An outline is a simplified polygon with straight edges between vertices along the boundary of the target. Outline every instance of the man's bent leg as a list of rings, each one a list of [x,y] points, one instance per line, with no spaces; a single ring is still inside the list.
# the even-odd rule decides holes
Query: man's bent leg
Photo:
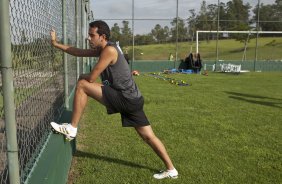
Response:
[[[137,127],[135,127],[135,128],[137,132],[145,142],[149,144],[156,153],[161,159],[164,163],[167,169],[170,170],[174,169],[174,167],[170,158],[163,144],[155,135],[150,125],[147,126]]]
[[[102,104],[104,104],[103,99],[102,92],[102,88],[101,88],[103,85],[99,83],[91,83],[83,79],[78,81],[75,92],[73,106],[73,110],[71,123],[73,127],[77,127],[82,114],[87,103],[88,97],[89,96],[93,98]]]

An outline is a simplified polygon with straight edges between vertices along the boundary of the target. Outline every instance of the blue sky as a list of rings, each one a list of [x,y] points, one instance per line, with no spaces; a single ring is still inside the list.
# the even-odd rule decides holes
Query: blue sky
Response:
[[[170,26],[171,19],[175,18],[177,11],[176,0],[134,0],[134,15],[136,19],[163,19],[161,20],[138,20],[134,21],[135,27],[134,33],[149,33],[153,27],[157,24],[166,25]],[[109,20],[112,19],[132,19],[132,0],[90,0],[90,5],[92,10],[94,14],[94,19],[100,19],[105,20],[111,27],[116,21],[121,27],[121,21],[117,20]],[[190,15],[188,10],[193,9],[199,10],[202,1],[194,0],[178,0],[179,3],[178,8],[178,14],[180,18],[187,19]],[[244,4],[248,3],[252,6],[256,5],[258,1],[256,0],[243,0]],[[261,3],[266,4],[273,4],[276,0],[260,0]],[[218,0],[206,0],[207,4],[217,4]],[[220,2],[227,2],[230,0],[222,0]],[[168,20],[162,20],[166,18]]]

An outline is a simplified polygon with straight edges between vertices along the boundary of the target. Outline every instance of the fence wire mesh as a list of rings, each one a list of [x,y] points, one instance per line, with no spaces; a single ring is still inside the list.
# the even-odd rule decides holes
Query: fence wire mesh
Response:
[[[58,39],[62,43],[63,28],[62,11],[62,0],[44,0],[30,1],[10,0],[10,28],[12,52],[12,62],[14,74],[14,91],[17,131],[17,138],[19,153],[19,162],[20,176],[21,183],[24,183],[33,167],[42,147],[50,132],[49,122],[58,120],[64,109],[64,80],[63,53],[57,49],[53,48],[50,43],[50,32],[51,28],[55,28]],[[82,14],[86,11],[83,7],[83,1],[67,0],[66,5],[67,45],[82,47],[81,41],[77,46],[76,35],[78,32],[78,39],[82,39],[82,27],[81,29]],[[0,105],[1,109],[0,114],[0,184],[9,183],[7,154],[6,135],[4,117],[2,87],[1,92]],[[77,75],[83,72],[81,70],[77,71],[77,65],[81,65],[76,63],[83,60],[68,55],[68,73],[66,74],[69,83],[68,90],[71,91],[75,85]],[[79,18],[76,21],[76,13]],[[1,79],[1,87],[3,82]]]

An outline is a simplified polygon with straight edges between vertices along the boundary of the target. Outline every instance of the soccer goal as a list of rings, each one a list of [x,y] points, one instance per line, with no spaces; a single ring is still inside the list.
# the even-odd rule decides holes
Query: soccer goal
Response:
[[[282,60],[282,55],[279,50],[276,46],[282,44],[282,31],[204,31],[198,30],[196,33],[196,52],[201,53],[202,59],[221,61],[225,61],[232,60],[230,61],[263,60]],[[237,37],[241,37],[241,42],[234,39],[234,34],[237,34]],[[265,34],[271,34],[276,36],[270,37]],[[257,37],[262,34],[265,37]],[[199,39],[199,34],[201,35],[201,39]],[[259,49],[262,52],[257,53]],[[207,44],[204,44],[206,40]],[[203,48],[200,46],[203,45]]]

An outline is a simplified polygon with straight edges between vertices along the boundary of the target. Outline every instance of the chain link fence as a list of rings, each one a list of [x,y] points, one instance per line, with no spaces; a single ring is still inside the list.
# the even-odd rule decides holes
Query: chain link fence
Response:
[[[94,18],[89,15],[89,6],[88,1],[65,0],[65,11],[63,11],[63,0],[43,0],[31,1],[9,0],[10,25],[10,26],[12,63],[13,75],[13,81],[0,81],[1,90],[0,107],[0,184],[10,183],[9,180],[7,149],[7,133],[5,127],[5,119],[2,87],[4,82],[13,83],[14,89],[14,97],[17,141],[18,145],[18,151],[20,182],[24,183],[35,164],[43,145],[46,141],[51,131],[49,122],[58,120],[65,109],[65,91],[71,92],[74,89],[78,75],[83,72],[83,66],[85,63],[82,59],[67,55],[67,72],[64,71],[63,53],[57,49],[53,48],[50,43],[50,32],[51,28],[55,28],[59,42],[63,42],[63,12],[65,12],[66,21],[66,30],[67,44],[73,46],[82,48],[86,46],[82,44],[86,37],[86,30],[82,28],[82,22],[85,22],[84,26],[88,27],[87,22]],[[68,88],[64,89],[65,77],[67,78]]]

